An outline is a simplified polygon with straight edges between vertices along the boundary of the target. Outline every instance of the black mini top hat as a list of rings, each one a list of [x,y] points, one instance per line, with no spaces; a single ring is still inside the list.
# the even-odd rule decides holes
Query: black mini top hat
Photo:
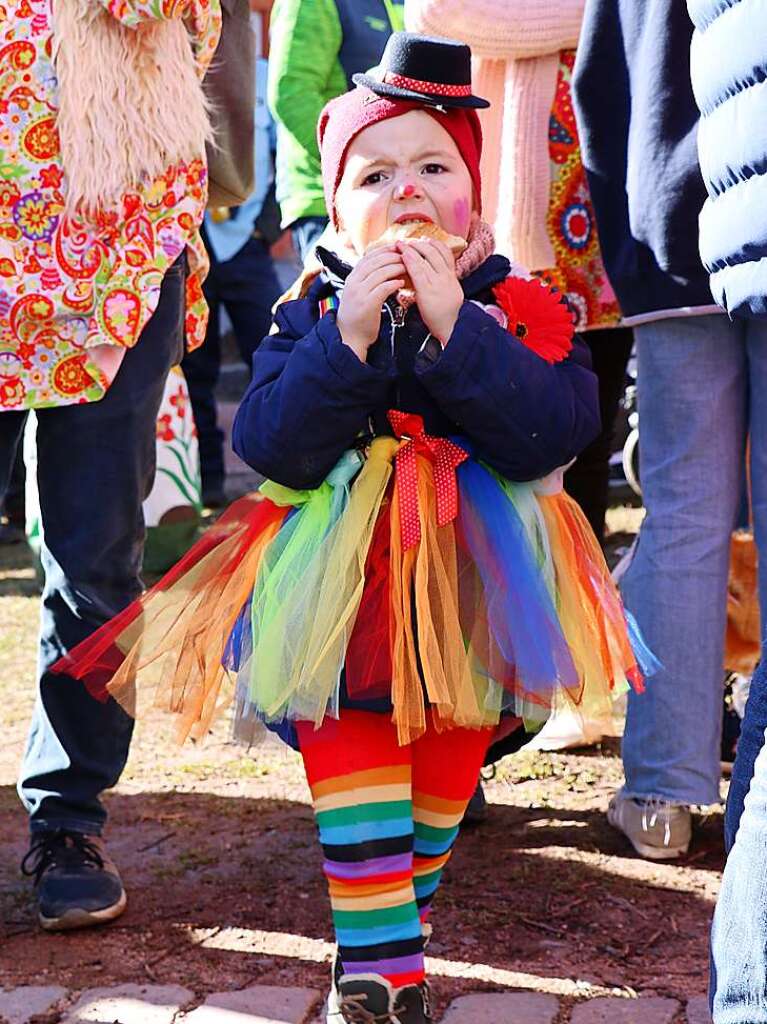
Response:
[[[405,32],[394,32],[389,38],[379,64],[364,74],[354,74],[353,83],[367,88],[378,95],[394,99],[409,100],[436,107],[486,108],[491,104],[486,100],[472,95],[471,74],[471,52],[469,46],[451,39],[431,37]]]

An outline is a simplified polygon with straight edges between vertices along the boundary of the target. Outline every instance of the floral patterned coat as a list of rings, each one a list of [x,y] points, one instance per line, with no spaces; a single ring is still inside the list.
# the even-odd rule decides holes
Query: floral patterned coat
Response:
[[[204,160],[171,167],[159,178],[124,194],[119,209],[89,216],[64,217],[66,173],[62,165],[56,123],[58,106],[57,83],[52,56],[52,0],[0,0],[0,410],[42,408],[102,399],[116,373],[126,349],[134,345],[157,304],[161,282],[166,269],[186,250],[188,258],[186,333],[191,348],[203,341],[208,312],[200,288],[208,266],[198,231],[206,203],[207,186]],[[124,25],[133,26],[148,20],[185,16],[201,73],[207,67],[217,44],[220,28],[220,0],[96,0]]]

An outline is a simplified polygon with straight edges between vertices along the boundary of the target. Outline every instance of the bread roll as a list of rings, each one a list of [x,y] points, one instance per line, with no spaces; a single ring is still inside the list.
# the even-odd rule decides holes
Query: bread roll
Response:
[[[407,221],[402,223],[394,223],[375,241],[368,246],[366,251],[370,251],[376,247],[398,241],[406,241],[416,238],[428,238],[440,241],[447,245],[456,257],[460,256],[467,247],[466,239],[450,234],[434,223],[426,221]]]
[[[456,258],[462,254],[467,247],[467,241],[461,237],[450,234],[432,222],[424,221],[408,221],[401,223],[391,224],[384,233],[367,247],[366,253],[380,246],[386,245],[399,241],[407,241],[418,238],[431,238],[445,243]],[[409,275],[404,275],[405,284],[397,293],[401,296],[412,296],[414,289]]]

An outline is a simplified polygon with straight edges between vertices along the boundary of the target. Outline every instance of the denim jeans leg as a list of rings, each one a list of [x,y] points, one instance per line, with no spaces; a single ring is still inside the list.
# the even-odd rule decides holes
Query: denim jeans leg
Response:
[[[621,586],[627,604],[662,667],[648,682],[644,695],[630,695],[623,751],[627,795],[638,797],[658,797],[683,805],[716,803],[719,799],[724,634],[730,536],[734,523],[743,474],[748,396],[744,326],[717,315],[659,321],[636,328],[642,483],[647,514],[634,557]]]
[[[0,508],[1,510],[12,476],[17,452],[19,448],[27,414],[21,411],[5,411],[0,413]]]
[[[209,319],[204,343],[193,351],[186,353],[181,364],[189,391],[191,406],[198,437],[202,486],[204,491],[215,491],[223,488],[225,476],[224,433],[218,425],[217,415],[216,390],[220,372],[221,356],[220,321],[220,268],[224,266],[211,257],[211,270],[203,289],[209,308]]]
[[[763,662],[753,680],[737,754],[727,807],[726,834],[729,853],[713,923],[711,946],[711,1004],[715,1024],[767,1024],[767,870],[767,745],[764,738],[767,725],[767,663]]]
[[[764,399],[767,392],[767,320],[751,320],[746,325],[749,372],[749,416],[751,511],[755,538],[759,554],[759,563],[762,568],[759,573],[759,591],[762,614],[762,640],[767,639],[767,404]]]
[[[103,703],[91,697],[79,681],[47,671],[55,661],[128,604],[141,590],[140,572],[144,535],[142,504],[152,486],[155,469],[156,419],[169,367],[180,361],[183,343],[185,258],[181,258],[165,275],[158,306],[135,347],[127,353],[111,387],[101,402],[42,410],[38,414],[38,478],[44,541],[42,555],[45,578],[42,606],[38,694],[17,788],[30,817],[32,832],[59,827],[98,835],[107,816],[99,794],[116,783],[127,759],[133,721],[111,698]]]
[[[253,238],[230,260],[220,264],[221,299],[231,319],[239,351],[248,371],[252,370],[253,355],[270,330],[272,321],[271,309],[282,292],[268,245],[262,240]]]

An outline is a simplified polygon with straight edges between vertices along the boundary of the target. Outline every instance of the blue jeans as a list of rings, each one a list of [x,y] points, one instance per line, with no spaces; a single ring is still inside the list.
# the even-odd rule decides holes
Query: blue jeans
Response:
[[[18,785],[19,794],[29,814],[32,832],[59,827],[98,835],[107,817],[99,794],[116,783],[127,760],[133,721],[112,698],[104,704],[92,698],[81,683],[48,671],[52,663],[131,602],[141,591],[140,571],[144,537],[142,505],[152,486],[155,469],[156,421],[168,369],[182,358],[186,261],[184,256],[169,269],[163,282],[158,306],[135,347],[127,352],[112,386],[100,402],[40,410],[37,415],[38,482],[44,540],[42,554],[45,582],[42,603],[38,693]],[[0,494],[4,493],[26,416],[24,412],[4,412],[0,414]]]
[[[767,561],[767,321],[731,321],[722,314],[659,321],[636,328],[643,498],[647,511],[635,555],[622,583],[623,597],[663,668],[648,681],[646,694],[629,696],[623,756],[628,796],[662,798],[681,805],[718,803],[719,799],[724,640],[730,536],[737,517],[744,477],[746,438],[751,435],[751,471],[755,533],[763,566]],[[762,608],[766,608],[767,573],[761,573],[760,592]]]
[[[223,262],[217,261],[211,251],[211,269],[202,288],[211,311],[204,345],[184,356],[182,367],[188,385],[195,423],[198,433],[203,490],[216,490],[223,487],[225,474],[224,451],[224,435],[217,424],[217,410],[215,392],[221,365],[220,309],[223,304],[230,317],[240,354],[247,367],[251,368],[254,351],[271,328],[271,310],[281,291],[268,246],[265,241],[251,238],[235,256]]]
[[[767,725],[767,661],[763,661],[753,679],[733,772],[726,813],[725,832],[728,855],[712,931],[711,1003],[715,1024],[767,1024],[767,745],[764,738]]]
[[[302,263],[306,263],[308,257],[312,255],[315,247],[321,235],[328,223],[328,217],[312,216],[299,218],[290,227],[293,242]]]

